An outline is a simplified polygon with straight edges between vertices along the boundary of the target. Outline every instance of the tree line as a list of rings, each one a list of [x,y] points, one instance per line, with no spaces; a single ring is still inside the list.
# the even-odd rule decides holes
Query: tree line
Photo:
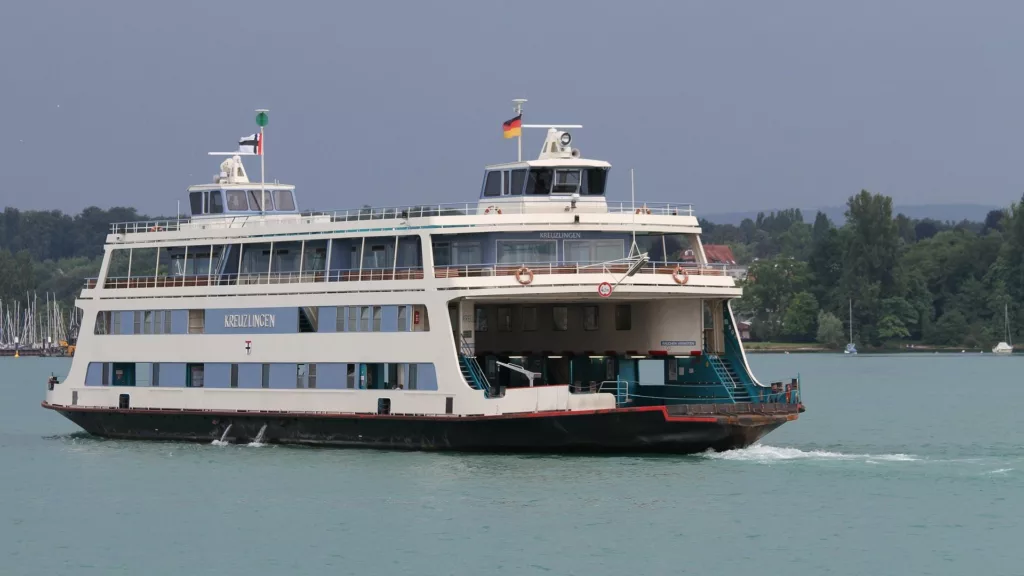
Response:
[[[733,304],[738,316],[751,320],[753,339],[774,341],[817,342],[838,348],[848,340],[850,304],[854,339],[861,346],[903,345],[908,343],[987,348],[1004,338],[1004,305],[1009,307],[1011,337],[1016,341],[1024,326],[1024,201],[989,213],[983,222],[944,222],[893,215],[892,198],[863,190],[848,200],[844,223],[837,225],[820,212],[808,223],[798,208],[765,213],[736,225],[701,221],[704,244],[728,244],[739,262],[749,266],[742,299]],[[0,215],[0,298],[5,302],[24,299],[27,292],[52,292],[62,303],[71,304],[81,289],[83,280],[99,273],[105,239],[111,223],[152,219],[131,207],[87,208],[75,216],[58,211],[23,211],[8,207]]]
[[[729,244],[738,260],[749,264],[743,298],[733,305],[739,316],[751,319],[752,338],[760,340],[819,343],[838,348],[849,339],[851,305],[853,340],[863,346],[904,346],[911,343],[986,349],[1005,338],[1004,307],[1009,308],[1009,328],[1014,341],[1024,326],[1020,303],[1024,302],[1024,202],[990,212],[983,222],[944,222],[893,215],[891,197],[862,191],[847,201],[844,223],[839,227],[820,211],[811,223],[804,222],[800,210],[782,210],[745,220],[738,226],[702,222],[704,243]]]

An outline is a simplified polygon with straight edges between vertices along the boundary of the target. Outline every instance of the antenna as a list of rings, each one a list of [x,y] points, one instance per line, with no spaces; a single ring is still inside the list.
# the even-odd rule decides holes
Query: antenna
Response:
[[[635,222],[636,211],[635,204],[635,190],[634,169],[630,168],[631,192],[631,199],[632,221],[631,225],[632,237],[632,242],[629,254],[629,258],[632,258],[640,256],[640,251],[636,243]]]

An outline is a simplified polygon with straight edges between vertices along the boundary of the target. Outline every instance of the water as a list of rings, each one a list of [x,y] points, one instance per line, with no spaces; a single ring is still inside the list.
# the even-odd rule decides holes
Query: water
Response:
[[[808,412],[748,450],[688,457],[599,457],[468,455],[258,446],[103,441],[84,436],[61,417],[38,407],[49,372],[65,373],[67,360],[0,359],[0,574],[290,574],[751,574],[1020,574],[1024,555],[1019,528],[1024,510],[1024,394],[1020,388],[1024,358],[969,355],[842,356],[844,355],[753,355],[754,368],[767,380],[801,372]]]

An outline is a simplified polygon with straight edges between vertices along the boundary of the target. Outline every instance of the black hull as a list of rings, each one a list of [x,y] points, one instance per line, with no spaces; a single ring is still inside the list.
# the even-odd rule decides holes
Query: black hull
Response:
[[[253,441],[265,424],[264,443],[320,445],[393,449],[510,452],[650,452],[686,454],[744,448],[787,421],[797,418],[796,406],[762,405],[757,410],[738,411],[735,404],[723,414],[703,407],[699,416],[677,409],[686,407],[660,407],[605,410],[577,413],[559,412],[483,417],[322,414],[297,414],[90,408],[43,405],[56,410],[89,433],[104,438],[206,442],[220,439],[230,424],[227,442],[246,443]]]

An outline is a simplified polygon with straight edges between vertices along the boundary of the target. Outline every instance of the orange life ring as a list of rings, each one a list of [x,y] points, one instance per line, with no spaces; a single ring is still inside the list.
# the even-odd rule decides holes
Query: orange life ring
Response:
[[[488,206],[485,210],[484,214],[488,214],[492,212],[492,210],[498,214],[502,214],[502,212],[500,208],[492,205],[493,206]]]
[[[529,268],[522,266],[516,271],[515,276],[516,280],[522,285],[527,285],[532,283],[534,276],[533,272]]]
[[[677,266],[674,270],[672,274],[673,279],[677,284],[682,285],[687,284],[688,280],[688,275],[684,269],[680,266]]]
[[[651,214],[651,210],[648,208],[637,208],[635,212],[637,214]]]

